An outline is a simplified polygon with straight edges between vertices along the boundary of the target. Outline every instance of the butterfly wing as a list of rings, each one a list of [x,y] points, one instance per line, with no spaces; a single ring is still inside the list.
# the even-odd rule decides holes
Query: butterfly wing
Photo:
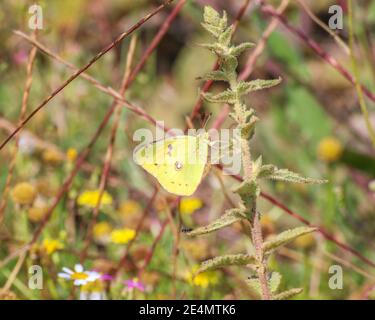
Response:
[[[208,152],[208,141],[200,136],[177,136],[156,142],[143,147],[136,151],[135,158],[136,162],[142,166],[146,171],[153,175],[168,192],[178,195],[188,196],[195,192],[202,178],[207,160]]]

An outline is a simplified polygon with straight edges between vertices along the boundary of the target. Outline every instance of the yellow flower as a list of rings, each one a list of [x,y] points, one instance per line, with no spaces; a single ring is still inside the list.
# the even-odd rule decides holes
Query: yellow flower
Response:
[[[69,148],[66,153],[66,158],[67,156],[68,161],[73,162],[77,157],[77,150],[73,148]]]
[[[341,156],[343,151],[343,147],[340,141],[334,137],[326,137],[321,140],[318,145],[317,150],[317,154],[320,159],[326,162],[332,162],[338,160]]]
[[[118,229],[111,232],[111,241],[116,244],[125,244],[129,242],[130,240],[134,239],[135,235],[136,235],[136,231],[132,229],[126,228],[121,228],[123,229]]]
[[[184,214],[189,215],[193,213],[199,209],[203,206],[203,202],[198,198],[192,197],[188,197],[190,198],[182,198],[180,202],[180,210],[181,214]]]
[[[100,190],[87,190],[80,194],[77,201],[79,205],[95,208],[97,204],[99,201]],[[108,205],[112,204],[112,198],[110,194],[105,191],[104,192],[101,198],[101,205]]]
[[[35,189],[31,184],[26,182],[21,182],[23,183],[19,183],[12,189],[11,193],[11,196],[14,202],[21,205],[31,205],[34,201],[37,195],[37,193]]]
[[[140,204],[138,202],[129,199],[122,202],[119,208],[119,211],[122,217],[126,217],[131,216],[138,214],[142,212],[142,208]]]
[[[194,266],[190,272],[189,270],[186,274],[186,280],[187,280],[189,284],[196,286],[203,287],[201,288],[206,288],[210,285],[214,285],[218,283],[219,277],[218,278],[218,273],[214,271],[207,271],[200,273],[196,274],[199,268],[199,266]]]
[[[96,224],[95,225],[93,229],[93,234],[95,239],[98,240],[104,237],[109,235],[111,233],[112,229],[111,225],[107,222],[103,221]]]
[[[49,256],[58,250],[65,248],[64,247],[64,246],[61,242],[57,240],[51,239],[45,238],[47,239],[44,239],[41,245],[41,249],[47,253]]]
[[[29,208],[28,213],[28,217],[30,221],[35,222],[33,223],[39,222],[43,219],[47,211],[48,207],[46,206],[40,206],[42,207],[36,206],[32,206],[34,207]]]
[[[51,165],[57,165],[61,162],[62,158],[62,154],[58,151],[54,149],[50,148],[52,149],[48,149],[43,152],[42,157],[43,161]]]

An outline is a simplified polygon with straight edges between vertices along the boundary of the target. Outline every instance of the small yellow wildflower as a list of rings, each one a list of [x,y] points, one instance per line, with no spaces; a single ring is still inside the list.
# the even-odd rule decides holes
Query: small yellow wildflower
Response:
[[[188,197],[190,198],[182,198],[180,202],[180,210],[181,214],[191,215],[192,214],[203,206],[203,201],[202,203],[201,199],[193,197]]]
[[[62,154],[58,151],[54,149],[50,148],[52,149],[47,149],[43,152],[42,157],[43,161],[51,165],[57,165],[61,162],[62,158]]]
[[[79,205],[86,206],[94,209],[99,201],[100,190],[87,190],[82,193],[79,196],[77,201]],[[111,205],[113,201],[111,195],[107,192],[105,190],[101,198],[101,205]]]
[[[343,147],[340,141],[334,137],[326,137],[321,140],[318,145],[317,150],[317,154],[320,159],[326,162],[332,162],[338,160],[341,156],[343,151]]]
[[[59,277],[68,280],[72,280],[76,286],[82,286],[87,284],[87,283],[95,281],[101,278],[101,274],[95,271],[86,271],[84,270],[82,265],[81,264],[77,264],[74,266],[74,270],[64,267],[62,269],[64,272],[57,273]]]
[[[14,202],[21,205],[31,205],[34,201],[37,195],[37,193],[35,189],[31,184],[26,182],[21,182],[23,183],[19,183],[12,189],[11,193],[11,196]]]
[[[98,240],[102,239],[110,234],[112,230],[112,226],[107,222],[103,221],[96,224],[95,225],[93,229],[93,235],[96,240]]]
[[[132,229],[126,228],[121,228],[123,229],[119,229],[112,231],[111,236],[111,241],[116,244],[125,244],[134,239],[135,235],[136,235],[136,231]]]
[[[73,148],[69,148],[66,153],[66,158],[67,156],[68,161],[72,162],[76,160],[77,156],[77,150]]]
[[[217,284],[219,280],[218,273],[214,271],[207,271],[200,273],[196,274],[197,270],[198,272],[199,266],[194,266],[191,271],[187,272],[186,275],[186,279],[191,285],[198,286],[203,288],[207,288],[209,285],[213,285]]]
[[[59,241],[54,239],[50,239],[46,238],[47,239],[44,239],[41,245],[41,249],[47,253],[49,255],[53,254],[55,252],[64,248],[64,245]]]
[[[123,218],[124,217],[133,216],[138,214],[142,212],[142,208],[140,204],[137,202],[129,199],[124,201],[120,204],[119,211],[119,212]]]

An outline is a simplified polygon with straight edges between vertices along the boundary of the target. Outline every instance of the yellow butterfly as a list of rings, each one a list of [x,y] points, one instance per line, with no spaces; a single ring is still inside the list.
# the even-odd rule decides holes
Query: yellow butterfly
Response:
[[[151,143],[145,146],[144,145],[135,150],[135,162],[141,166],[149,173],[157,179],[164,189],[173,194],[184,196],[189,196],[195,192],[202,179],[207,162],[208,154],[208,147],[210,143],[208,133],[195,136],[185,135],[172,137]]]

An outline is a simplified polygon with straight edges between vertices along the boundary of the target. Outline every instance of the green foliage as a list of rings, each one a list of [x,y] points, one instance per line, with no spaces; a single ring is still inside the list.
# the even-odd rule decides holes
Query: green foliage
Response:
[[[245,95],[251,92],[268,88],[278,85],[282,80],[281,78],[277,78],[279,79],[268,80],[264,80],[260,79],[249,81],[240,81],[237,86],[237,93],[240,95]]]
[[[290,242],[301,236],[305,235],[312,232],[316,231],[316,228],[306,227],[297,227],[297,228],[289,230],[287,230],[279,234],[272,239],[263,243],[263,251],[267,254],[271,253],[274,250],[281,246],[285,245]]]
[[[304,290],[301,288],[295,288],[288,290],[275,295],[273,297],[274,300],[286,300],[291,298],[301,293]]]
[[[297,173],[292,172],[287,169],[278,169],[276,166],[272,165],[263,165],[259,170],[258,178],[266,178],[268,179],[281,181],[294,183],[313,184],[320,184],[328,182],[327,180],[308,178],[303,177]]]
[[[260,193],[260,189],[258,185],[255,180],[251,180],[249,181],[245,181],[240,184],[234,191],[235,192],[241,197],[243,203],[249,212],[252,213],[255,208],[256,202],[256,200]]]
[[[188,234],[193,235],[203,234],[217,230],[242,219],[247,218],[252,224],[254,215],[257,214],[257,199],[260,194],[258,178],[263,178],[287,182],[300,183],[323,183],[327,181],[309,178],[305,178],[298,174],[285,169],[280,169],[273,165],[263,165],[261,156],[255,161],[251,161],[249,141],[254,136],[255,126],[259,119],[254,114],[254,110],[248,107],[243,101],[243,97],[253,91],[260,90],[272,87],[280,83],[281,79],[266,80],[258,79],[250,81],[239,81],[236,69],[238,65],[237,56],[250,47],[250,43],[245,43],[238,46],[231,46],[232,27],[227,27],[227,17],[225,13],[221,16],[212,8],[206,7],[204,11],[204,20],[203,27],[215,37],[214,43],[203,44],[203,46],[215,53],[219,59],[219,66],[218,70],[208,72],[203,78],[218,81],[224,81],[229,84],[229,88],[217,94],[207,93],[202,94],[205,100],[214,103],[226,103],[232,106],[233,110],[230,114],[231,118],[237,122],[237,127],[241,132],[241,141],[244,172],[244,181],[233,191],[240,196],[242,202],[239,207],[231,210],[214,222],[205,227],[198,228]],[[223,266],[234,265],[247,265],[250,259],[255,268],[264,268],[264,262],[260,256],[267,255],[280,246],[284,245],[300,236],[314,231],[314,228],[301,227],[283,232],[271,240],[265,242],[261,247],[262,253],[254,257],[245,255],[228,255],[211,259],[202,264],[200,271],[204,271]],[[281,281],[281,274],[272,271],[267,284],[272,294],[276,293]],[[261,276],[258,272],[259,278],[253,276],[246,281],[261,297],[262,293],[260,281]],[[299,292],[298,288],[276,295],[277,299],[287,298]]]
[[[269,284],[271,292],[274,293],[278,290],[281,283],[281,281],[282,277],[280,273],[276,272],[272,272],[271,277],[269,280]]]
[[[219,268],[224,267],[235,265],[239,266],[242,265],[254,265],[256,261],[254,256],[253,255],[245,254],[236,254],[234,255],[229,255],[219,256],[209,260],[204,261],[201,265],[198,271],[198,272],[202,272]]]
[[[268,280],[268,285],[272,294],[272,295],[276,293],[281,283],[281,281],[282,277],[280,273],[276,272],[272,272]],[[260,297],[262,293],[261,286],[259,279],[253,277],[249,277],[246,282],[248,286],[252,289],[253,289]]]
[[[246,216],[243,209],[233,208],[235,209],[230,209],[225,212],[225,214],[224,214],[217,219],[206,226],[197,228],[191,231],[186,233],[186,234],[190,236],[194,236],[213,232],[230,225],[234,223],[242,220],[246,218]]]
[[[220,17],[219,13],[212,8],[208,6],[207,5],[204,9],[203,20],[202,26],[216,38],[219,38],[220,36],[225,30],[227,26],[227,15],[225,11],[224,12],[222,17]]]
[[[248,107],[243,101],[243,97],[253,91],[260,90],[272,87],[280,83],[282,79],[266,80],[259,79],[250,81],[237,81],[237,56],[250,46],[249,42],[235,47],[231,46],[231,37],[233,29],[231,27],[227,28],[227,17],[225,12],[222,17],[212,8],[206,7],[204,13],[204,21],[203,26],[215,37],[216,41],[202,45],[218,55],[219,61],[219,69],[206,74],[203,78],[218,81],[228,82],[229,88],[217,94],[206,93],[202,94],[205,100],[216,103],[226,103],[233,106],[233,111],[229,114],[237,123],[237,128],[241,130],[241,142],[245,177],[243,182],[233,190],[241,197],[243,208],[233,209],[217,220],[209,225],[192,231],[190,235],[202,234],[214,231],[246,217],[251,224],[257,207],[257,199],[261,193],[257,178],[262,178],[295,183],[323,183],[327,181],[303,177],[287,169],[280,169],[273,165],[263,165],[261,155],[257,160],[252,162],[250,158],[249,140],[254,136],[255,126],[259,119],[254,114],[254,110]],[[300,236],[314,231],[314,228],[301,227],[283,232],[271,240],[265,242],[261,248],[263,255],[267,255],[280,246],[284,245]],[[203,271],[222,266],[248,264],[247,256],[241,255],[231,255],[214,258],[203,263],[200,270]],[[280,284],[281,275],[274,271],[269,278],[268,285],[272,295],[276,292]],[[250,277],[247,282],[258,294],[262,294],[260,278]],[[296,290],[279,294],[278,298],[286,298],[300,291]],[[258,255],[254,261],[257,268],[263,267],[263,262]],[[251,166],[251,171],[247,170],[247,166]]]

